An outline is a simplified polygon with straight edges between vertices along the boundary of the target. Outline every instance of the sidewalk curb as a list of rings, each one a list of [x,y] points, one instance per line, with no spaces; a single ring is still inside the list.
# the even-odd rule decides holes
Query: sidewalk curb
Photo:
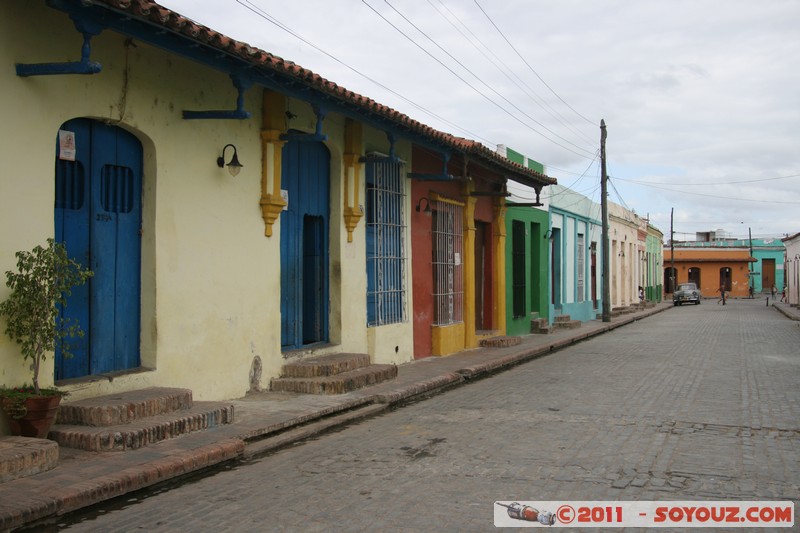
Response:
[[[506,347],[486,349],[497,355],[490,356],[486,361],[461,367],[389,391],[353,398],[336,405],[229,436],[221,436],[216,442],[173,452],[167,456],[147,461],[93,479],[89,478],[62,491],[49,494],[44,490],[28,487],[30,490],[18,492],[13,502],[0,501],[0,531],[4,532],[36,524],[56,520],[59,516],[168,481],[174,482],[190,474],[196,475],[228,461],[252,459],[341,426],[383,413],[393,407],[432,396],[474,380],[484,378],[526,362],[548,355],[567,347],[672,308],[663,304],[634,314],[615,318],[615,322],[597,324],[590,322],[592,329],[533,348]]]
[[[257,458],[295,443],[318,435],[329,430],[377,415],[388,409],[389,405],[385,404],[373,403],[326,418],[322,418],[275,435],[243,442],[244,448],[241,458],[245,460]]]
[[[101,502],[212,467],[221,463],[240,457],[244,453],[245,445],[243,440],[226,438],[215,443],[174,454],[170,457],[123,469],[113,474],[87,480],[80,484],[55,496],[50,496],[32,491],[16,494],[13,507],[4,502],[0,503],[0,531],[6,532],[82,509]]]
[[[774,303],[772,307],[791,320],[796,321],[800,321],[800,317],[797,313],[793,313],[785,308],[785,305],[776,305]]]
[[[596,329],[555,341],[551,344],[496,358],[478,364],[467,366],[391,392],[372,395],[301,417],[294,418],[262,430],[239,435],[246,445],[243,457],[258,456],[340,426],[373,416],[391,408],[419,399],[427,398],[471,381],[484,378],[518,365],[553,353],[567,347],[672,308],[672,306],[657,306],[634,316],[626,316],[613,323],[605,323]],[[512,350],[517,347],[502,348]]]

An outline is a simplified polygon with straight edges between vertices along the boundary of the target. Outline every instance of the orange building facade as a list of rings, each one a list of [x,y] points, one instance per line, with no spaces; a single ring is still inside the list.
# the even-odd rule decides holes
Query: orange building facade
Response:
[[[729,297],[739,298],[750,296],[750,271],[749,264],[756,261],[746,249],[679,248],[676,243],[674,253],[674,262],[669,245],[664,248],[664,285],[666,294],[671,294],[674,286],[681,283],[692,282],[696,284],[705,298],[711,298],[718,296],[720,287],[724,286]]]

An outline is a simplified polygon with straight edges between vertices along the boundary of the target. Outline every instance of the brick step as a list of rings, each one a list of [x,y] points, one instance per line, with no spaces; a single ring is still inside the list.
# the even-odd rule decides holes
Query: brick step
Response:
[[[483,339],[479,342],[482,347],[506,347],[515,346],[521,344],[521,337],[517,336],[499,336]]]
[[[531,327],[541,328],[549,326],[549,320],[546,318],[536,318],[531,321]]]
[[[0,483],[2,483],[47,471],[52,469],[57,465],[59,457],[59,448],[57,443],[50,440],[15,436],[0,437]]]
[[[310,378],[327,376],[331,376],[352,371],[369,366],[370,362],[370,358],[368,354],[339,353],[341,354],[336,354],[307,358],[283,365],[281,371],[281,378]]]
[[[232,423],[234,415],[234,405],[218,402],[196,402],[192,407],[178,411],[163,413],[136,419],[120,425],[96,426],[61,424],[54,425],[47,437],[62,446],[90,451],[121,451],[137,449],[165,440],[226,424]]]
[[[558,315],[554,317],[554,323],[559,323],[570,322],[571,320],[571,316],[569,315]]]
[[[637,309],[629,307],[625,306],[627,307],[621,307],[615,308],[611,310],[611,316],[613,317],[617,317],[622,315],[629,314],[636,312],[637,312]]]
[[[375,364],[346,372],[342,372],[334,375],[327,375],[312,377],[283,377],[271,379],[270,390],[277,392],[291,392],[313,394],[341,394],[393,379],[397,376],[397,366],[389,364]]]
[[[552,327],[551,327],[547,318],[536,318],[531,320],[531,328],[530,332],[534,334],[548,334],[552,332]]]
[[[627,306],[621,307],[616,307],[611,310],[611,316],[615,316],[628,315],[637,311],[636,309],[626,305]]]
[[[561,320],[563,321],[558,321],[553,324],[553,328],[558,330],[563,329],[576,329],[581,327],[582,323],[578,320],[573,320],[565,321]]]
[[[191,408],[193,404],[191,389],[153,387],[138,390],[80,400],[72,402],[61,402],[56,423],[68,425],[103,426],[112,426],[124,424],[140,419]]]

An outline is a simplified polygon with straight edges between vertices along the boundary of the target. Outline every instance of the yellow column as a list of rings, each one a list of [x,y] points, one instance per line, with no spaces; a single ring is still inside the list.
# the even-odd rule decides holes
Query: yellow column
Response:
[[[265,236],[272,237],[272,227],[285,206],[287,205],[280,193],[281,187],[282,150],[284,142],[279,136],[286,130],[286,99],[284,95],[266,90],[263,95],[263,122],[261,134],[262,148],[262,182],[260,204],[265,225]]]
[[[467,347],[465,343],[467,338],[466,331],[468,322],[472,322],[472,338],[477,342],[475,338],[475,315],[474,296],[475,292],[474,277],[474,264],[471,276],[467,272],[469,263],[468,258],[472,257],[474,262],[474,243],[471,255],[467,255],[466,243],[462,242],[461,255],[459,259],[461,267],[462,281],[461,289],[463,294],[462,311],[462,320],[458,323],[441,326],[431,326],[432,340],[432,355],[449,355],[463,350]],[[462,224],[465,219],[464,211],[467,205],[472,205],[470,212],[474,212],[474,201],[465,203],[442,196],[432,190],[429,194],[429,201],[459,206],[462,213]],[[469,277],[473,280],[471,292],[472,296],[468,300],[467,296],[469,290],[467,286]],[[467,230],[462,227],[462,241],[466,241]],[[474,240],[474,223],[472,233]]]
[[[493,327],[505,336],[506,330],[506,255],[505,251],[506,245],[506,226],[505,219],[506,211],[505,198],[499,197],[494,207],[493,258],[494,256],[492,276],[494,292],[493,313]]]
[[[359,160],[362,147],[362,124],[346,118],[345,130],[344,177],[344,200],[343,213],[347,234],[347,241],[352,243],[354,230],[363,216],[359,200],[361,164]]]
[[[464,233],[463,252],[464,312],[464,341],[466,349],[478,347],[476,331],[476,291],[475,268],[475,240],[476,228],[474,216],[476,198],[469,195],[474,189],[472,182],[468,181],[464,185],[465,206],[464,211],[463,229]]]

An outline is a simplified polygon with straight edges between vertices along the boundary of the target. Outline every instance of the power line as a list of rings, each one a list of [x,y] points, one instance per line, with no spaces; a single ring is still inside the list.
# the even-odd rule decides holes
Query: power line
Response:
[[[750,198],[741,198],[727,197],[718,195],[701,193],[692,191],[688,191],[656,186],[651,184],[642,184],[642,185],[662,190],[688,195],[708,197],[719,199],[753,202],[776,204],[798,205],[800,202],[789,202],[773,200],[758,200]]]
[[[480,140],[489,145],[497,145],[497,143],[467,129],[428,109],[343,61],[329,52],[304,37],[250,0],[235,0],[238,4],[300,41],[375,85],[394,95],[425,114],[451,126],[457,130],[466,133],[474,139]],[[588,157],[566,148],[562,147],[581,157]]]
[[[568,123],[564,117],[554,109],[540,96],[520,78],[512,68],[504,62],[502,58],[493,52],[489,46],[485,43],[446,5],[440,0],[436,1],[471,35],[473,39],[468,36],[430,0],[427,0],[430,6],[434,8],[440,16],[452,26],[474,48],[496,69],[510,81],[533,102],[568,129],[594,146],[594,140]],[[476,40],[483,48],[476,45]],[[498,64],[502,65],[506,69],[500,68]],[[491,53],[491,59],[486,52]]]
[[[463,83],[492,104],[525,127],[554,144],[572,153],[581,157],[589,157],[553,140],[523,121],[505,108],[489,97],[460,75],[438,58],[432,54],[389,20],[365,0],[361,0],[367,7],[399,33],[423,52],[459,79]],[[577,147],[578,149],[583,150],[583,148]]]
[[[571,106],[557,94],[533,68],[525,59],[503,33],[486,12],[479,3],[478,0],[474,0],[475,3],[498,32],[518,56],[533,73],[560,101],[581,118],[593,125],[597,123],[587,118],[576,110]]]
[[[551,130],[546,126],[529,115],[519,107],[504,96],[466,66],[458,59],[427,34],[396,8],[387,0],[383,0],[386,4],[409,24],[439,49],[480,82],[487,88],[526,117],[556,137],[578,149],[586,151],[585,149],[575,144]]]
[[[583,194],[583,193],[574,189],[574,187],[578,181],[580,181],[594,164],[597,159],[599,155],[599,149],[594,158],[587,167],[581,175],[569,185],[561,185],[562,191],[554,193],[549,195],[545,195],[545,198],[552,198],[557,196],[561,194],[566,194],[567,191],[570,191],[576,194]],[[525,196],[521,194],[516,194],[517,197],[523,199],[532,201],[536,199],[534,198]],[[596,186],[594,189],[588,189],[592,191],[596,190]]]
[[[415,108],[430,116],[447,124],[458,130],[487,143],[487,144],[498,144],[453,122],[431,111],[360,71],[334,56],[325,50],[303,37],[249,0],[235,0],[242,6],[299,40],[343,66],[353,72],[381,88],[396,96]]]
[[[590,168],[594,165],[598,158],[600,153],[599,149],[598,149],[593,159],[589,164],[582,174],[568,186],[568,189],[572,187],[586,175]]]
[[[703,185],[733,185],[747,183],[754,183],[800,177],[800,174],[795,174],[791,175],[769,178],[723,182],[704,182]],[[654,183],[649,181],[615,178],[616,180],[644,185],[653,185]],[[698,182],[686,183],[674,183],[670,182],[669,185],[690,186],[698,185]],[[659,182],[655,183],[660,185],[664,183]]]

